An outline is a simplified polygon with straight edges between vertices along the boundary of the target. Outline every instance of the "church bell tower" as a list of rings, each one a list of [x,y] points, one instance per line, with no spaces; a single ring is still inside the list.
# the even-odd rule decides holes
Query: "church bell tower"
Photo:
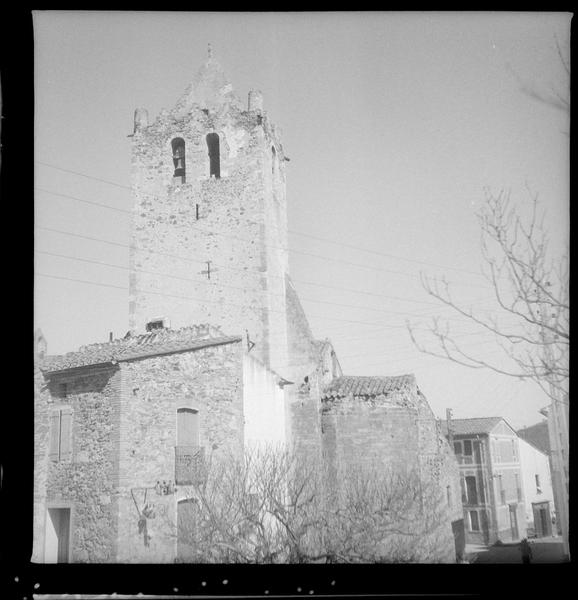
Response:
[[[132,220],[129,293],[130,329],[138,334],[164,325],[174,329],[200,323],[219,326],[226,335],[242,335],[247,349],[271,368],[282,373],[287,363],[287,335],[285,279],[288,269],[285,182],[285,157],[278,134],[263,108],[262,94],[257,91],[249,92],[247,107],[243,106],[209,48],[209,56],[172,110],[162,110],[150,124],[146,109],[135,110],[132,143],[132,189],[134,205]]]

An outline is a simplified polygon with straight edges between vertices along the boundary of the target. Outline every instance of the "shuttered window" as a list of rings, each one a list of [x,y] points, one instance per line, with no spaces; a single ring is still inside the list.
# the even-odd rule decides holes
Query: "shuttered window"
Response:
[[[72,455],[72,417],[73,415],[72,408],[67,406],[53,409],[50,414],[50,430],[49,453],[50,459],[56,462],[70,460]]]

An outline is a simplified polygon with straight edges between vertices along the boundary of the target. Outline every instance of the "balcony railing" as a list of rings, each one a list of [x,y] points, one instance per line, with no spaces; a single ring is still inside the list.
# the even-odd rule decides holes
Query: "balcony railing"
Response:
[[[198,485],[206,481],[206,468],[204,448],[200,446],[175,446],[175,483],[178,485]]]

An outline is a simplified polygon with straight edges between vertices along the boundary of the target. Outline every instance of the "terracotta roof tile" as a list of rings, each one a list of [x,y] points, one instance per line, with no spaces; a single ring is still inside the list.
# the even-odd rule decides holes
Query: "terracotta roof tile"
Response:
[[[110,363],[157,355],[197,349],[210,346],[241,341],[241,336],[224,336],[220,330],[206,325],[189,326],[178,330],[164,329],[158,330],[135,336],[130,336],[105,343],[90,344],[82,347],[77,352],[70,352],[62,355],[48,356],[43,360],[40,367],[43,372],[53,372],[94,365]]]
[[[453,433],[455,435],[465,435],[486,434],[490,433],[499,422],[503,420],[502,417],[487,417],[485,418],[455,419],[451,420]],[[442,432],[446,435],[448,434],[447,425],[447,421],[441,421]]]
[[[386,396],[396,392],[410,390],[416,385],[415,376],[411,374],[399,376],[342,376],[334,379],[322,392],[322,399],[326,399],[344,397],[349,395],[367,397],[377,396],[382,395]]]

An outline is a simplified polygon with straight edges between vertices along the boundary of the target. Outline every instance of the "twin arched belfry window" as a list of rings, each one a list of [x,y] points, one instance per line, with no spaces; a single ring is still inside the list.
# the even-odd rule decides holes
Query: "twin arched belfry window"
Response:
[[[210,177],[220,178],[220,149],[219,138],[218,134],[214,133],[209,133],[206,137],[207,142],[210,166]]]
[[[206,137],[206,141],[208,150],[209,162],[209,173],[210,177],[220,178],[220,141],[217,133],[209,133]],[[183,183],[185,182],[185,142],[182,138],[178,137],[173,139],[171,143],[173,158],[174,170],[173,177]]]

